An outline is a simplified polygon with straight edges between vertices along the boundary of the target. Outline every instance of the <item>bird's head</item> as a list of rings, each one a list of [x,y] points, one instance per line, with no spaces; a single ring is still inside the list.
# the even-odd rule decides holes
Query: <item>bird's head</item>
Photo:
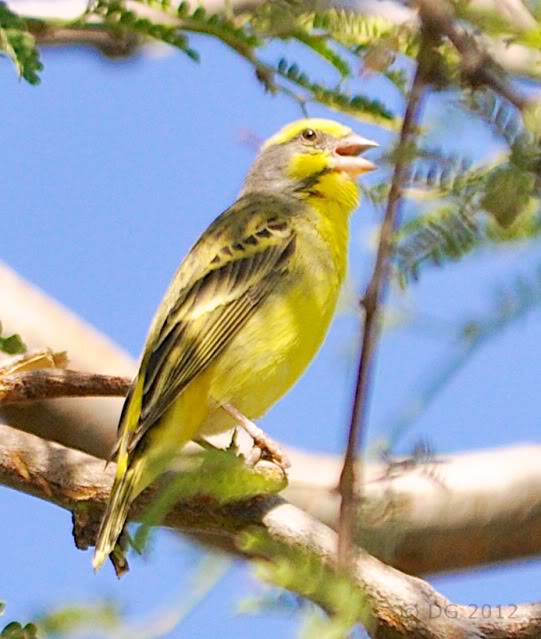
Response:
[[[265,142],[248,175],[243,192],[250,190],[270,190],[285,191],[308,197],[312,196],[332,199],[347,198],[356,200],[357,194],[356,180],[359,176],[377,168],[374,164],[361,156],[364,152],[379,145],[354,133],[350,128],[332,120],[311,118],[297,121],[286,126]]]

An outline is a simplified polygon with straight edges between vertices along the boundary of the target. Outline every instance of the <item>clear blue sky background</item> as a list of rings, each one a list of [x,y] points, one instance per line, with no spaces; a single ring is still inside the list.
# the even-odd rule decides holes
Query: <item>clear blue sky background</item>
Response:
[[[255,151],[239,142],[244,129],[264,138],[300,114],[297,106],[288,100],[264,95],[251,70],[217,42],[193,39],[204,61],[198,66],[180,54],[111,63],[85,51],[46,52],[42,85],[36,88],[17,81],[10,63],[0,62],[2,145],[0,160],[3,230],[1,258],[118,342],[135,356],[140,352],[151,316],[179,260],[208,223],[234,199]],[[147,560],[133,560],[131,574],[119,583],[107,569],[95,576],[90,567],[90,556],[73,548],[69,515],[52,506],[4,489],[0,493],[0,556],[1,560],[0,599],[8,601],[8,618],[27,619],[44,608],[108,599],[118,602],[129,619],[136,621],[183,601],[199,556],[186,545],[166,534],[158,535]],[[439,453],[539,440],[538,381],[541,377],[539,316],[534,313],[481,350],[404,436],[397,450],[406,452],[424,435]],[[371,441],[384,435],[391,415],[401,406],[418,379],[449,353],[453,326],[491,309],[491,292],[509,273],[530,272],[537,263],[534,251],[523,249],[467,260],[458,266],[432,270],[410,292],[406,302],[433,321],[429,331],[424,322],[387,333],[379,355],[371,413]],[[277,438],[298,447],[339,453],[344,446],[356,325],[350,313],[339,316],[319,357],[303,380],[264,420],[264,426]],[[236,567],[170,637],[259,637],[294,636],[296,622],[280,616],[237,616],[238,602],[261,589],[247,567]],[[541,563],[529,563],[437,578],[432,582],[452,599],[479,604],[534,600],[539,594]],[[352,223],[351,290],[358,290],[367,277],[368,239],[378,220],[372,209],[363,205]],[[476,155],[493,143],[480,126],[467,127],[438,103],[431,104],[433,122],[446,121],[442,140],[457,148],[465,142]],[[362,133],[388,143],[389,133],[349,121]],[[300,57],[308,71],[330,77],[319,62],[303,53]],[[386,85],[372,87],[391,104],[398,105],[397,97]],[[319,106],[310,110],[312,115],[332,115]]]

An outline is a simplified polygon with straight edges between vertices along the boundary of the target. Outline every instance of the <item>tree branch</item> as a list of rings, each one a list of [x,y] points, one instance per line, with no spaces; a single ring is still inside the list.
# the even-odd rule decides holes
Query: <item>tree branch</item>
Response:
[[[35,2],[18,0],[7,3],[18,13],[36,21],[30,25],[39,45],[49,47],[85,46],[110,58],[119,58],[135,55],[141,51],[142,40],[132,35],[127,37],[113,32],[103,25],[97,24],[91,29],[82,29],[73,27],[54,25],[54,20],[73,20],[85,9],[85,2],[76,3],[72,0],[36,0]],[[484,44],[495,61],[509,72],[535,78],[541,77],[541,54],[533,49],[510,43],[506,38],[484,38]],[[508,22],[512,31],[522,32],[535,27],[536,23],[531,14],[520,0],[472,0],[467,4],[471,10],[488,11],[500,16]],[[391,0],[357,0],[346,4],[360,14],[381,16],[395,23],[415,25],[417,21],[417,16],[414,10],[397,1]],[[227,0],[227,4],[235,14],[249,13],[262,4],[264,0]],[[202,3],[210,14],[223,12],[226,5],[225,0],[207,0]],[[344,6],[340,1],[328,1],[327,6]],[[48,20],[52,23],[45,28],[38,20]],[[137,7],[137,11],[150,11],[145,7]]]
[[[532,445],[499,450],[448,456],[423,464],[410,465],[406,472],[393,473],[387,464],[367,464],[363,501],[356,541],[382,560],[409,573],[420,574],[464,568],[536,555],[541,551],[541,447]],[[30,348],[37,349],[47,345],[58,351],[68,349],[72,366],[84,370],[98,370],[132,377],[136,369],[135,361],[91,327],[17,275],[5,265],[0,264],[0,319],[8,332],[21,332]],[[45,438],[104,459],[108,457],[114,440],[122,399],[104,398],[58,399],[7,406],[0,410],[0,421]],[[334,489],[340,475],[341,459],[333,456],[286,449],[293,466],[289,469],[289,485],[284,494],[291,502],[332,528],[336,526],[340,500]]]
[[[390,257],[392,252],[393,239],[398,222],[402,190],[409,162],[408,146],[412,143],[415,134],[417,119],[420,111],[433,40],[431,36],[425,33],[422,37],[417,66],[409,96],[396,152],[397,156],[379,241],[373,273],[361,302],[364,310],[364,322],[349,429],[348,440],[343,467],[339,483],[339,490],[342,497],[340,512],[339,529],[338,560],[343,567],[348,564],[354,536],[354,524],[357,518],[355,514],[358,500],[354,488],[360,484],[356,476],[356,459],[361,437],[366,428],[365,424],[370,386],[370,375],[375,347],[378,339],[380,303],[385,291]]]
[[[456,23],[452,9],[446,0],[416,0],[422,20],[427,30],[431,31],[435,37],[445,36],[451,41],[461,56],[462,70],[465,77],[472,86],[487,86],[499,95],[503,97],[520,110],[526,109],[528,101],[503,78],[490,54],[480,46],[474,36],[466,31]]]
[[[364,608],[358,611],[358,621],[363,620],[371,636],[378,639],[396,639],[420,636],[438,639],[453,637],[474,637],[519,639],[537,637],[541,631],[541,604],[504,607],[487,620],[469,606],[454,605],[422,580],[401,573],[360,550],[354,554],[352,580],[369,609],[368,622]],[[0,483],[51,502],[74,513],[76,537],[81,547],[85,547],[95,536],[100,516],[107,500],[114,472],[113,466],[104,470],[102,461],[85,454],[38,438],[5,426],[0,426]],[[227,505],[219,505],[207,496],[199,495],[176,504],[164,522],[170,528],[197,536],[202,532],[220,539],[223,548],[254,558],[251,550],[245,547],[242,533],[253,534],[254,530],[264,534],[272,544],[256,545],[255,556],[272,562],[279,559],[275,553],[277,546],[314,555],[329,570],[333,570],[337,539],[334,532],[278,496],[261,496]],[[137,500],[130,514],[131,518],[139,519],[155,493],[155,489],[149,489]],[[311,593],[314,601],[332,613],[328,602],[317,593]]]
[[[57,398],[76,397],[117,397],[126,395],[131,383],[131,378],[95,374],[63,369],[47,369],[17,373],[6,376],[0,376],[0,405],[5,406],[25,402]]]

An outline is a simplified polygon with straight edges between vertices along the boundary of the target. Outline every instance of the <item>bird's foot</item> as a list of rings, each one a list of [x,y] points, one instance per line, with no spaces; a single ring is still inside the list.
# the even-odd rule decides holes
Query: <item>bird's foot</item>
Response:
[[[263,459],[271,462],[279,466],[285,470],[291,466],[290,461],[277,443],[273,440],[259,427],[252,421],[239,411],[231,404],[226,402],[221,405],[224,410],[246,431],[253,441],[253,450],[247,458],[247,463],[254,465],[259,461]]]

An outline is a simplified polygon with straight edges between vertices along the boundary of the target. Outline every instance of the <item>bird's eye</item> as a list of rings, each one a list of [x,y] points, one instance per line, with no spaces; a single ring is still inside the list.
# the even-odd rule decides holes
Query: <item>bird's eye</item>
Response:
[[[314,142],[317,138],[317,133],[312,129],[308,128],[308,129],[303,130],[301,135],[303,139],[310,142]]]

